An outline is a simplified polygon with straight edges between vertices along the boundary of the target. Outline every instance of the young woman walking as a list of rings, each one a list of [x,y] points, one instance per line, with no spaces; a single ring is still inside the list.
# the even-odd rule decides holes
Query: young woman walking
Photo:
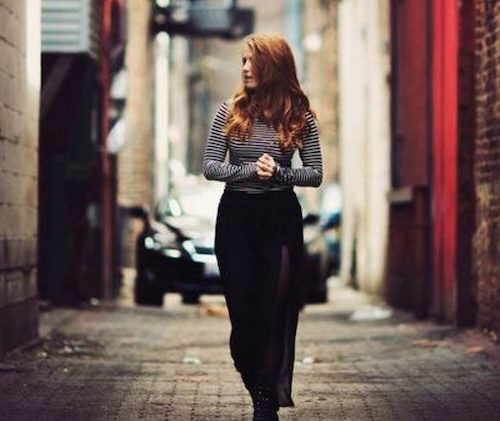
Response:
[[[219,204],[216,224],[215,247],[231,323],[230,349],[234,364],[253,400],[255,420],[277,420],[279,407],[294,406],[291,393],[297,323],[302,295],[299,274],[303,250],[303,231],[301,207],[293,190],[293,185],[318,187],[322,180],[322,161],[317,129],[313,113],[298,81],[292,50],[282,37],[270,35],[251,35],[245,39],[242,57],[242,82],[230,100],[222,103],[216,112],[207,141],[202,171],[207,179],[227,182]],[[303,167],[291,168],[291,157],[298,148]],[[229,163],[224,161],[229,150]]]

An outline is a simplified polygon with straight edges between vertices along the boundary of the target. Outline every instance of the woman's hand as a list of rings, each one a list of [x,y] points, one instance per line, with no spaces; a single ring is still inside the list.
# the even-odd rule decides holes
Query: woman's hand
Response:
[[[256,163],[257,165],[257,174],[260,180],[266,181],[270,179],[274,175],[276,168],[276,164],[272,156],[266,153],[259,157]]]

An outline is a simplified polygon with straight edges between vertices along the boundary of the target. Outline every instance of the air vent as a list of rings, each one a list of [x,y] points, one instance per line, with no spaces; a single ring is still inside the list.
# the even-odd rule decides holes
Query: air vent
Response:
[[[96,0],[42,0],[42,53],[87,53],[94,58],[97,58],[99,54],[99,44],[100,24],[101,18],[100,1]]]

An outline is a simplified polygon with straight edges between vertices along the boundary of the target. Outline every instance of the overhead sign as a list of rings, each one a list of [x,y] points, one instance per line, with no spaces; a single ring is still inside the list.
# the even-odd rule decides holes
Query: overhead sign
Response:
[[[253,32],[254,18],[254,10],[250,8],[240,8],[236,6],[235,2],[221,1],[198,0],[198,1],[167,2],[163,7],[161,2],[154,2],[152,18],[152,29],[153,33],[164,32],[171,34],[181,34],[189,36],[219,37],[233,39],[245,36]]]

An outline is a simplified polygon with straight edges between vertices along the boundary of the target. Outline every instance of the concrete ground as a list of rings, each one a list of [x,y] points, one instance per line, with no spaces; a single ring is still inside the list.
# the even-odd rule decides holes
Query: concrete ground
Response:
[[[41,341],[24,350],[16,351],[0,362],[0,420],[250,420],[252,412],[250,400],[232,365],[227,344],[229,325],[222,296],[204,297],[201,306],[182,305],[178,296],[168,295],[163,309],[138,308],[131,305],[130,294],[126,292],[116,303],[99,303],[84,309],[55,309],[41,314]],[[394,311],[357,292],[344,288],[332,280],[329,304],[309,306],[300,314],[293,395],[297,407],[280,409],[281,420],[500,420],[500,348],[476,330],[456,330],[451,326],[415,321],[408,315]]]

